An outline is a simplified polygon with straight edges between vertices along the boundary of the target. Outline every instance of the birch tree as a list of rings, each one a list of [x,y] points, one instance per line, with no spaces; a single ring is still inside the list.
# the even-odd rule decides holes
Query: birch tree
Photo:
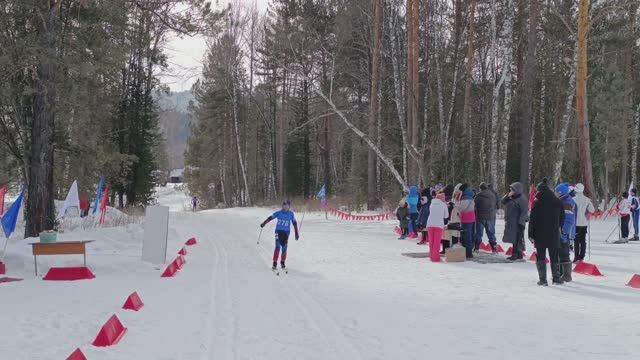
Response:
[[[370,138],[376,137],[376,128],[378,120],[379,98],[380,66],[381,50],[381,46],[383,27],[383,0],[373,0],[373,12],[374,16],[373,27],[373,37],[371,75],[371,85],[368,132]],[[368,152],[368,176],[367,180],[368,198],[367,205],[369,209],[373,209],[377,206],[376,177],[376,154],[371,148]],[[380,141],[376,147],[380,147]]]

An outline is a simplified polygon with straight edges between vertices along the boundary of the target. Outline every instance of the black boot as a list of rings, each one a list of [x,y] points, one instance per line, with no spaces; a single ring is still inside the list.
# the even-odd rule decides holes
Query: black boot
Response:
[[[539,279],[537,285],[542,286],[548,286],[547,277],[547,269],[546,264],[543,260],[543,262],[536,262],[536,266],[538,271]]]
[[[281,268],[284,269],[286,268],[285,263],[284,261],[281,261]]]
[[[562,274],[561,278],[563,282],[571,282],[572,280],[571,271],[572,273],[572,263],[568,262],[567,262],[560,264]]]
[[[274,261],[272,265],[272,270],[276,270],[277,268],[277,262]]]
[[[564,283],[561,277],[560,269],[560,265],[556,263],[557,264],[552,264],[552,283],[555,285],[561,285]]]

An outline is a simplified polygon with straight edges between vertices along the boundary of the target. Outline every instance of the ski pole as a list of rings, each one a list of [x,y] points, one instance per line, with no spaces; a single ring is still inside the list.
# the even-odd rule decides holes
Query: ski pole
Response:
[[[605,238],[605,243],[608,243],[609,241],[609,240],[614,233],[614,232],[620,228],[621,227],[617,224],[612,230],[606,239]]]
[[[264,228],[261,228],[259,234],[257,242],[258,246],[260,244],[260,240],[263,229]]]
[[[591,247],[591,235],[590,224],[590,220],[589,218],[588,225],[588,257],[590,261]]]
[[[300,225],[298,229],[299,233],[301,230],[302,226],[306,212],[306,209],[304,213],[303,211],[302,219],[301,217]]]

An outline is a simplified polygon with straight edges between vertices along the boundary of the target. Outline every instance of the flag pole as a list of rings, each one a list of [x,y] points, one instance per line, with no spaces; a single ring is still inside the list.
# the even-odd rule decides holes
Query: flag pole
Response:
[[[2,257],[0,259],[0,263],[3,263],[6,256],[6,251],[8,244],[9,239],[5,236],[2,236],[5,238],[5,243],[3,248]],[[3,234],[4,235],[4,231]]]

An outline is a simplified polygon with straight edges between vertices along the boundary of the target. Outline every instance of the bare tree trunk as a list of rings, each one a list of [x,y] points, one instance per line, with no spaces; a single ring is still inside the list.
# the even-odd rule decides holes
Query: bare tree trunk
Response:
[[[416,183],[418,179],[418,164],[417,149],[419,138],[418,105],[419,101],[419,66],[418,62],[419,50],[419,0],[407,0],[407,37],[408,41],[407,48],[407,102],[408,134],[410,145],[409,152],[413,160],[409,162],[408,177],[410,182]]]
[[[475,40],[475,14],[476,0],[470,0],[468,34],[465,76],[465,83],[464,98],[462,122],[463,131],[463,135],[466,140],[464,143],[465,150],[468,150],[469,160],[471,159],[471,129],[469,120],[471,103],[471,91],[473,80],[473,72],[472,74],[475,58],[475,50],[474,46]]]
[[[36,71],[35,90],[33,109],[33,119],[31,133],[31,149],[29,179],[27,195],[25,237],[37,237],[41,231],[53,229],[55,221],[54,206],[54,138],[56,95],[56,86],[55,79],[57,68],[56,64],[57,52],[56,46],[60,17],[61,0],[48,0],[48,12],[43,17],[41,27],[38,31],[38,42],[41,47]]]
[[[569,87],[567,93],[563,115],[560,126],[560,131],[556,140],[556,153],[555,151],[556,160],[554,164],[553,177],[553,183],[555,184],[559,182],[563,165],[566,143],[567,134],[573,111],[573,102],[575,91],[576,78],[575,63],[577,60],[577,53],[574,57],[574,63],[570,71]]]
[[[383,25],[383,0],[374,0],[373,7],[374,16],[373,27],[373,39],[372,54],[370,106],[369,110],[368,133],[369,137],[373,138],[377,138],[376,131],[379,103],[380,62],[381,52],[381,44]],[[367,192],[367,208],[371,210],[376,208],[378,201],[376,185],[376,155],[374,151],[369,149],[368,153]]]
[[[405,98],[402,83],[403,82],[400,62],[401,58],[401,53],[399,37],[397,33],[399,27],[396,22],[397,20],[397,9],[395,3],[391,18],[393,20],[390,26],[391,48],[392,65],[393,69],[394,91],[397,114],[401,131],[402,143],[402,164],[403,178],[407,181],[407,133],[405,123]]]
[[[530,3],[529,18],[528,22],[529,26],[527,40],[527,51],[525,60],[524,71],[518,98],[518,106],[516,114],[520,128],[521,135],[519,140],[521,145],[520,154],[520,182],[526,186],[529,182],[529,152],[531,132],[533,90],[537,73],[536,55],[537,39],[537,29],[540,12],[540,0],[532,0]]]
[[[638,185],[637,171],[638,169],[638,146],[640,134],[640,105],[638,105],[635,110],[634,119],[633,133],[632,140],[632,149],[631,166],[631,170],[632,180],[637,187]]]
[[[576,107],[578,147],[579,153],[581,175],[582,175],[585,187],[585,192],[593,197],[595,196],[595,190],[593,185],[592,166],[590,147],[590,140],[587,107],[587,63],[588,59],[587,50],[587,39],[589,28],[589,0],[580,0],[579,7],[577,50],[578,56],[576,86]]]
[[[285,129],[287,122],[287,110],[286,106],[287,100],[287,72],[285,69],[283,73],[281,101],[282,101],[281,114],[279,118],[277,130],[277,169],[278,187],[278,191],[281,197],[285,196],[284,162],[285,156]]]
[[[502,117],[502,128],[500,134],[500,140],[498,152],[498,159],[499,163],[498,170],[498,183],[495,184],[496,188],[506,188],[506,163],[509,134],[509,129],[512,105],[512,91],[513,57],[513,32],[514,12],[512,0],[506,0],[505,5],[506,11],[502,35],[505,42],[503,71],[500,82],[504,82],[504,93]]]
[[[241,141],[239,132],[238,127],[238,116],[236,76],[236,69],[232,69],[233,72],[232,77],[232,81],[231,85],[232,89],[232,106],[234,125],[234,131],[236,146],[238,157],[244,188],[244,193],[242,197],[241,196],[243,206],[247,205],[251,205],[251,201],[247,177],[247,172],[245,167],[245,163],[241,147]]]
[[[541,81],[541,91],[540,96],[539,115],[539,121],[536,116],[532,117],[531,132],[531,137],[529,149],[529,165],[528,176],[531,180],[533,175],[534,155],[535,137],[536,131],[535,131],[537,123],[543,124],[544,122],[545,96],[546,98],[546,86],[544,78]]]
[[[496,0],[490,0],[490,31],[489,64],[491,75],[490,80],[493,85],[492,97],[490,143],[489,176],[492,184],[497,185],[498,179],[498,142],[499,134],[498,130],[499,122],[499,100],[500,88],[503,82],[501,78],[500,83],[496,83],[497,77],[496,59],[497,47],[496,2]]]

